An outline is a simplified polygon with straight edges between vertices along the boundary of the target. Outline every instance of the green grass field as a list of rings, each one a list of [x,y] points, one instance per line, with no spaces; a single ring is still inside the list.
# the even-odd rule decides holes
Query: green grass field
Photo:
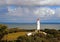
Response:
[[[15,40],[20,36],[22,36],[26,34],[28,32],[18,32],[14,33],[10,33],[6,35],[1,39],[3,40]]]

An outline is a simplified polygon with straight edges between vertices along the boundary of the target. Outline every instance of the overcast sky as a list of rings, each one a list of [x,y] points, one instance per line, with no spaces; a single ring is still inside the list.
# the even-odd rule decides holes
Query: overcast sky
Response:
[[[39,17],[42,23],[43,22],[56,22],[60,23],[60,0],[53,0],[55,1],[51,0],[0,0],[0,22],[10,22],[21,23],[25,23],[29,22],[27,23],[32,22],[36,22],[36,19]]]

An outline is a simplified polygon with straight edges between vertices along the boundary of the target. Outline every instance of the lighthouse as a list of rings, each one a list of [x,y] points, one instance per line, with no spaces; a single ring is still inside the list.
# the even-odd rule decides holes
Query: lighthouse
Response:
[[[40,29],[40,19],[38,17],[36,24],[37,24],[37,28],[36,28],[35,32],[33,32],[27,33],[27,36],[35,35],[37,33],[43,33],[45,32],[41,32]]]
[[[41,27],[40,29],[40,19],[38,18],[36,23],[37,25],[36,30],[35,28],[35,32],[31,32],[27,33],[27,36],[31,36],[31,35],[35,36],[35,34],[39,33],[37,34],[42,33],[45,35],[47,35],[47,33],[40,31]]]
[[[37,22],[37,31],[40,31],[40,19],[38,17]]]

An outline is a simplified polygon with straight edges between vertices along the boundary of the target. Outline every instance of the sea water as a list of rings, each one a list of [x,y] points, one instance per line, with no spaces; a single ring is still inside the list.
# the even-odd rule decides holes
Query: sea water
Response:
[[[15,28],[18,27],[16,28],[27,29],[36,29],[36,23],[3,23],[9,27],[7,28]],[[41,24],[41,29],[60,29],[60,24],[45,24],[47,23],[43,24],[45,23]]]

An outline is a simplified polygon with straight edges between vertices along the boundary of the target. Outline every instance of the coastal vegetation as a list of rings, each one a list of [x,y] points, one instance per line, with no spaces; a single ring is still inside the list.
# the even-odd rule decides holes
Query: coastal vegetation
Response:
[[[30,30],[26,30],[18,28],[9,28],[5,25],[0,25],[0,42],[60,42],[60,30],[52,29],[47,29],[41,30],[39,31],[47,33],[47,35],[44,34],[39,32],[40,33],[36,33],[33,35],[29,36],[25,35],[30,32],[34,32],[35,30],[34,29]]]
[[[0,38],[1,40],[6,33],[7,35],[7,26],[5,25],[0,25]]]

